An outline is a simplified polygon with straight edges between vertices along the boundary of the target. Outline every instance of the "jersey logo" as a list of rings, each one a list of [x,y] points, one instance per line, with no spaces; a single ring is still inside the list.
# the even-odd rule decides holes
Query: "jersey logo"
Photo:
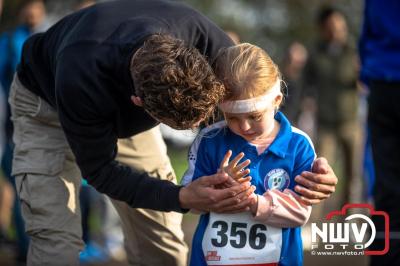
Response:
[[[207,255],[204,257],[206,257],[206,261],[220,261],[221,256],[218,256],[218,255],[217,251],[207,251]]]
[[[268,172],[264,179],[264,187],[266,190],[273,189],[277,189],[281,191],[289,187],[290,179],[288,174],[284,169],[280,168],[276,169],[274,169]]]

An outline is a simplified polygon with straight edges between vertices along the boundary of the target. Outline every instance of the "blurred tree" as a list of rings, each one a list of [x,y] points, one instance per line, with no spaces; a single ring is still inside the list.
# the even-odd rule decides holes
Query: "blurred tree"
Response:
[[[349,24],[350,33],[355,40],[358,35],[358,29],[360,28],[361,18],[362,0],[343,0],[339,1],[329,0],[218,0],[174,0],[186,3],[194,7],[214,21],[224,29],[236,32],[240,37],[243,42],[251,42],[262,47],[268,51],[276,61],[280,62],[287,47],[294,41],[300,41],[308,46],[313,38],[315,33],[314,24],[315,14],[320,6],[329,4],[337,7],[342,10],[347,17]],[[51,19],[54,23],[61,16],[65,15],[72,11],[80,0],[45,0],[46,5]],[[0,31],[11,27],[17,23],[17,16],[19,8],[25,0],[5,0],[3,15],[0,26]],[[107,0],[100,0],[99,2]]]
[[[238,33],[242,41],[254,43],[265,49],[279,62],[283,57],[286,48],[294,41],[299,41],[307,46],[314,37],[315,31],[314,26],[315,15],[320,6],[325,5],[332,5],[336,6],[344,12],[348,19],[349,23],[350,33],[355,40],[358,35],[358,30],[360,27],[362,11],[362,0],[344,0],[340,1],[326,0],[253,0],[249,1],[245,0],[177,0],[186,3],[194,7],[214,21],[224,29]]]

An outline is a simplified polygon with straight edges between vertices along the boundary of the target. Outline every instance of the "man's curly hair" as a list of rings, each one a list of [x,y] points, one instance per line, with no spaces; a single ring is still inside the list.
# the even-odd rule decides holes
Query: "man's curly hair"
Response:
[[[206,59],[196,48],[187,47],[183,41],[167,35],[158,34],[152,35],[146,39],[143,46],[136,52],[132,58],[130,68],[131,75],[133,79],[137,96],[141,97],[144,109],[151,115],[158,120],[176,129],[186,129],[191,127],[201,121],[205,121],[212,115],[215,108],[225,95],[225,88],[222,83],[218,81]]]

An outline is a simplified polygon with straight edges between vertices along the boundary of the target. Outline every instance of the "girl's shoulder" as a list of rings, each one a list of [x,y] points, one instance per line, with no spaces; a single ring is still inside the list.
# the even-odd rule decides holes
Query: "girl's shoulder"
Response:
[[[311,147],[314,151],[314,145],[311,139],[308,135],[308,134],[301,130],[293,126],[291,126],[292,132],[292,138],[291,140],[292,144],[296,145],[307,146]]]
[[[212,139],[216,140],[221,137],[223,137],[224,133],[225,133],[227,128],[227,124],[225,120],[224,120],[217,122],[210,125],[202,129],[198,134],[197,138],[206,139]]]

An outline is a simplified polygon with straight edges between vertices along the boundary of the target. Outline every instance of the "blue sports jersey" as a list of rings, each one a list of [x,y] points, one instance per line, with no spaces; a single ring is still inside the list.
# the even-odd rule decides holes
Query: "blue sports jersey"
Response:
[[[225,154],[229,149],[233,151],[232,158],[241,152],[245,152],[245,159],[250,159],[251,163],[249,167],[252,178],[251,183],[256,186],[256,194],[262,194],[271,189],[278,189],[282,191],[287,188],[294,190],[295,183],[294,178],[304,171],[310,171],[316,155],[310,138],[302,131],[293,127],[282,113],[278,112],[274,117],[280,124],[280,130],[274,141],[262,154],[258,155],[256,147],[241,137],[231,132],[224,120],[202,130],[192,145],[188,155],[189,167],[184,176],[182,182],[185,185],[202,176],[215,174]],[[245,223],[235,221],[237,215],[223,215],[208,213],[201,216],[193,239],[190,266],[217,265],[302,265],[303,259],[301,233],[301,228],[277,228],[263,225],[255,221],[251,221],[251,213],[238,215],[249,216],[249,221]],[[255,264],[254,256],[265,256]],[[211,231],[215,236],[208,236]]]

